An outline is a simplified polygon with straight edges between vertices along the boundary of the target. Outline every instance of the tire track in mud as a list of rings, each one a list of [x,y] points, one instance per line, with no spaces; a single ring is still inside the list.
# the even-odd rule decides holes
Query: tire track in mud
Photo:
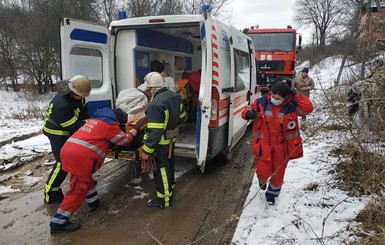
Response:
[[[217,175],[216,179],[218,180],[212,188],[211,194],[207,196],[203,201],[203,206],[207,206],[204,217],[203,216],[199,227],[195,232],[191,239],[192,244],[230,244],[234,232],[236,228],[238,219],[241,214],[245,201],[247,197],[254,173],[254,157],[251,152],[250,145],[248,142],[251,138],[251,130],[249,129],[245,136],[238,143],[234,149],[234,156],[230,163],[225,166]]]

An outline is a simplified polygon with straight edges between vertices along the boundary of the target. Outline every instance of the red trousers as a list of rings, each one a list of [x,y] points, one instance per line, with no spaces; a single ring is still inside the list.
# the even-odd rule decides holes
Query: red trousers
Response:
[[[89,191],[95,188],[95,185],[93,180],[92,179],[92,175],[90,179],[85,179],[75,175],[71,174],[70,179],[70,188],[69,190],[65,195],[63,200],[59,207],[59,209],[69,212],[72,214],[77,210],[85,199]]]
[[[288,156],[287,147],[283,136],[270,136],[270,156],[271,154],[270,160],[262,160],[259,158],[257,158],[256,165],[256,173],[259,180],[266,183],[270,176],[271,176],[270,184],[277,188],[282,186],[285,172],[288,162]]]
[[[71,145],[65,145],[61,151],[61,159],[63,163],[63,169],[70,174],[70,186],[69,190],[65,195],[63,200],[59,208],[60,209],[71,213],[71,214],[75,212],[86,198],[87,194],[91,196],[87,203],[94,201],[93,199],[97,199],[97,193],[95,189],[95,184],[92,178],[92,173],[99,169],[101,165],[100,162],[104,160],[95,157],[91,157],[89,152],[78,149],[75,152],[71,147]]]

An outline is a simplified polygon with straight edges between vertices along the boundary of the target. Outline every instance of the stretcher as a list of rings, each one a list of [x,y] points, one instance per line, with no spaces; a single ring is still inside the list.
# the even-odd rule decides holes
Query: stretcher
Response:
[[[143,150],[142,140],[145,133],[145,131],[147,127],[147,119],[148,118],[145,117],[141,118],[141,119],[127,123],[124,128],[124,131],[127,132],[132,129],[134,128],[137,130],[137,134],[134,138],[132,142],[127,146],[120,146],[112,145],[109,150],[107,154],[108,159],[109,158],[127,160],[139,162],[141,160],[142,148]]]

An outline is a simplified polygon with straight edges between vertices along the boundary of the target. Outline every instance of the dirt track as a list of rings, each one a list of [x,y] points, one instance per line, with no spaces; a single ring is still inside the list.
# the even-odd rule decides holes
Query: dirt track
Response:
[[[51,216],[57,210],[58,205],[44,205],[42,195],[43,183],[33,187],[29,192],[19,194],[0,200],[0,238],[1,244],[132,244],[137,245],[148,244],[230,244],[237,222],[236,218],[240,215],[254,173],[253,168],[253,158],[250,152],[250,129],[247,134],[235,147],[233,160],[227,165],[212,163],[208,165],[204,174],[200,173],[199,169],[195,168],[177,179],[173,207],[166,209],[155,209],[146,207],[146,202],[154,192],[154,186],[151,179],[143,182],[140,189],[127,184],[132,174],[126,161],[115,160],[106,164],[95,178],[99,182],[97,187],[100,196],[101,206],[96,212],[90,213],[85,205],[73,216],[74,220],[81,221],[82,227],[77,231],[70,233],[50,235],[48,224]],[[178,164],[185,164],[193,159],[177,158]],[[151,194],[142,198],[132,198],[144,193]],[[47,176],[43,176],[43,182]]]

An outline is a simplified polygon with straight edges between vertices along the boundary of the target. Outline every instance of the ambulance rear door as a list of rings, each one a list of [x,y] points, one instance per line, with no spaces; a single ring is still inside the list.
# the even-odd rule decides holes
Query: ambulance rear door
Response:
[[[60,32],[61,40],[61,67],[63,79],[69,79],[76,75],[85,75],[92,81],[92,88],[91,95],[87,99],[90,116],[98,109],[105,107],[111,108],[113,101],[112,88],[110,72],[109,39],[108,29],[102,26],[77,20],[66,18],[61,20]]]
[[[212,103],[211,99],[212,89],[212,62],[213,58],[212,41],[212,24],[211,17],[209,11],[206,11],[203,15],[200,25],[200,36],[202,44],[202,59],[201,80],[201,84],[199,94],[199,104],[197,112],[196,135],[196,143],[197,165],[200,166],[202,172],[204,172],[206,161],[208,148],[209,136],[209,124],[211,116],[211,109]]]
[[[227,90],[230,94],[229,118],[228,139],[229,152],[232,148],[246,132],[247,125],[247,121],[242,119],[241,116],[243,108],[248,105],[251,76],[249,48],[247,36],[243,33],[233,27],[230,27],[230,32],[231,36],[230,41],[231,67],[231,90]]]

